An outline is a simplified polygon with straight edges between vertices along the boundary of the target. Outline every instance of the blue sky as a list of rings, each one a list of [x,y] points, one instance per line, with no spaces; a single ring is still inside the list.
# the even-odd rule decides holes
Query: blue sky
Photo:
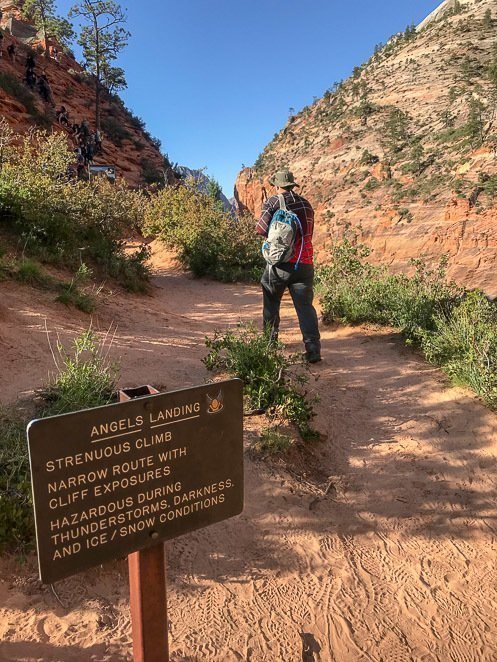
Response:
[[[207,173],[219,181],[229,198],[232,194],[235,178],[242,164],[251,165],[272,137],[286,122],[290,106],[299,110],[324,93],[334,82],[348,76],[353,68],[369,58],[375,45],[410,24],[419,22],[440,3],[435,0],[208,0],[130,0],[121,4],[128,9],[128,28],[133,35],[119,62],[127,72],[128,88],[123,94],[126,104],[146,121],[149,131],[162,140],[163,148],[172,161],[194,168],[207,167]],[[58,0],[59,9],[64,13],[74,3],[70,0]]]

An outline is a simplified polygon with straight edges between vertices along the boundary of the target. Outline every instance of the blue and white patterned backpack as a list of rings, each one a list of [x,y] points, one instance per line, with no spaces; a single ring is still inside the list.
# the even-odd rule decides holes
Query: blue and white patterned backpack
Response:
[[[295,244],[299,231],[302,238],[300,252],[295,268],[299,265],[304,245],[304,234],[300,220],[296,214],[288,210],[285,202],[284,197],[281,193],[278,197],[280,205],[280,209],[275,212],[271,220],[268,231],[268,236],[262,247],[262,253],[265,260],[270,267],[290,261],[294,253]]]

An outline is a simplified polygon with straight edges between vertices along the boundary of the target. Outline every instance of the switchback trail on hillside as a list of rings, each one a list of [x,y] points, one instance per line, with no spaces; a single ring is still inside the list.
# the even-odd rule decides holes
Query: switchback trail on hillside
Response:
[[[268,462],[246,455],[246,508],[240,516],[167,544],[171,660],[280,662],[319,661],[497,660],[497,571],[495,567],[497,524],[497,417],[464,390],[448,387],[440,373],[402,345],[398,336],[384,329],[323,328],[323,362],[312,368],[310,390],[321,397],[316,423],[323,440],[313,443],[308,465],[300,455],[287,467],[279,460]],[[121,385],[150,383],[171,389],[200,384],[208,376],[200,360],[205,353],[204,336],[240,320],[260,320],[259,288],[194,280],[158,258],[153,297],[107,295],[93,324],[104,331],[113,323],[117,328],[112,352],[122,363]],[[14,559],[2,559],[0,590],[0,660],[117,661],[131,659],[126,566],[123,560],[57,583],[57,596],[38,583],[34,557],[20,567]],[[2,402],[10,402],[41,385],[51,367],[45,329],[65,341],[87,326],[88,318],[52,302],[47,294],[2,282],[0,325]],[[282,339],[291,351],[301,350],[293,310],[287,299],[284,307]],[[249,419],[245,436],[247,448],[255,437],[260,421]]]

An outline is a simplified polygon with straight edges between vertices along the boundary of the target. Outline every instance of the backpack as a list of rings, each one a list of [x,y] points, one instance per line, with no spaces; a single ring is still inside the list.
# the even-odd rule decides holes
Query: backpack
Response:
[[[293,255],[298,231],[302,238],[300,254],[294,268],[298,267],[302,254],[304,243],[304,234],[300,220],[296,214],[287,210],[284,197],[281,193],[278,197],[280,205],[280,209],[275,212],[271,220],[268,231],[268,236],[262,247],[262,253],[265,260],[270,267],[290,261]]]

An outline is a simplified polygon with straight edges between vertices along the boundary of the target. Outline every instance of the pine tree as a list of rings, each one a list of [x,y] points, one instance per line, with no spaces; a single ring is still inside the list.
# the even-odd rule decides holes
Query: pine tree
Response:
[[[207,194],[216,201],[221,201],[221,196],[222,190],[220,185],[215,179],[209,178],[207,185]]]
[[[66,19],[62,18],[56,14],[55,0],[24,0],[22,7],[22,13],[25,18],[33,21],[37,29],[42,31],[45,48],[45,53],[48,58],[49,54],[49,46],[48,42],[50,38],[54,38],[64,46],[68,46],[74,37],[74,31],[70,22]]]
[[[483,28],[486,29],[491,29],[493,26],[492,14],[490,8],[487,8],[487,9],[484,15],[483,22]]]
[[[397,107],[391,109],[383,125],[382,140],[385,151],[392,156],[402,151],[407,145],[410,139],[409,122],[409,118],[407,114]]]
[[[485,119],[484,115],[485,111],[485,105],[478,99],[472,96],[469,100],[469,116],[465,127],[467,135],[471,142],[475,146],[481,146],[485,139],[484,131]]]
[[[78,43],[82,46],[86,70],[93,75],[95,82],[95,121],[97,130],[100,129],[101,117],[100,111],[102,88],[124,89],[126,83],[123,70],[112,65],[126,45],[130,34],[123,26],[126,22],[126,14],[119,4],[113,0],[82,0],[71,9],[70,16],[77,16],[85,23],[81,29]]]

